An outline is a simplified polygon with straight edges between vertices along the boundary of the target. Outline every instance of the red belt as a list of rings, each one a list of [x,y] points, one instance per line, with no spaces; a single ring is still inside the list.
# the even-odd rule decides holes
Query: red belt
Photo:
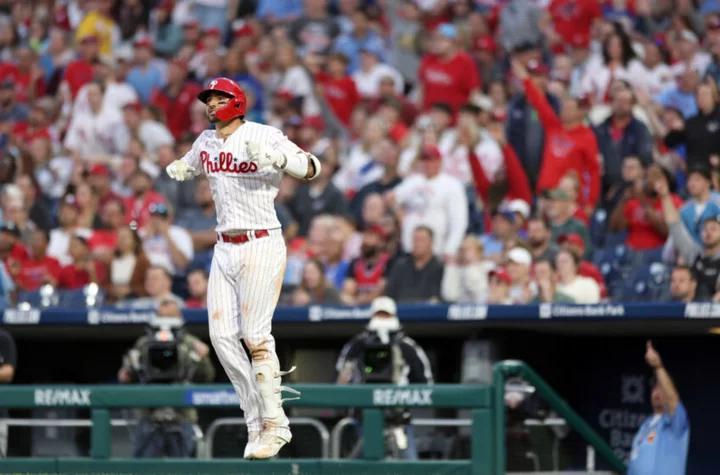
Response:
[[[253,233],[245,233],[233,235],[218,233],[218,240],[226,243],[239,244],[245,243],[249,241],[252,237]],[[264,229],[254,231],[254,236],[256,239],[265,237],[269,236],[269,231]]]

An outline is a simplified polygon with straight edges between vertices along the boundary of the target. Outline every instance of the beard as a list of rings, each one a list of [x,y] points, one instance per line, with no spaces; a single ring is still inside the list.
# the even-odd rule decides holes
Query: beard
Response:
[[[362,256],[367,259],[375,257],[378,253],[378,248],[373,246],[365,245],[367,244],[362,244],[361,247],[360,251]]]
[[[542,246],[546,243],[546,240],[541,238],[535,238],[531,237],[527,239],[529,243],[532,248],[538,248]]]
[[[206,112],[206,117],[208,121],[212,124],[216,124],[221,121],[216,117],[214,110],[213,112]]]

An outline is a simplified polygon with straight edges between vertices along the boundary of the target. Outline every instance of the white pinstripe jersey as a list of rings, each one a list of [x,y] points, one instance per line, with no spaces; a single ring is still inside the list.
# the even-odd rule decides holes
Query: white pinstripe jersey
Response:
[[[279,130],[273,127],[247,121],[224,141],[217,138],[215,130],[205,130],[194,143],[191,150],[181,159],[196,170],[196,175],[203,173],[208,177],[216,209],[218,223],[216,232],[226,232],[236,230],[250,230],[273,229],[281,227],[274,208],[274,200],[277,195],[283,172],[273,167],[266,167],[259,170],[256,164],[248,161],[246,153],[246,142],[251,141],[257,142],[264,146],[282,150],[284,154],[304,153]]]

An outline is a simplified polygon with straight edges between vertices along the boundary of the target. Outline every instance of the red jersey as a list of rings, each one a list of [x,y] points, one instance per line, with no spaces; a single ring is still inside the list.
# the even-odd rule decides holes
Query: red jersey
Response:
[[[626,243],[629,248],[640,251],[654,249],[661,247],[666,243],[667,236],[662,235],[655,230],[649,220],[638,198],[632,198],[626,202],[624,212],[627,222],[628,234]],[[661,199],[657,198],[649,198],[650,206],[662,216],[662,204]],[[683,202],[681,198],[673,194],[671,197],[675,207],[679,209]]]
[[[51,280],[57,281],[60,275],[61,267],[58,261],[54,258],[46,256],[42,259],[38,260],[28,257],[20,262],[20,270],[15,282],[19,288],[29,291],[35,291],[46,281],[48,276]]]
[[[562,39],[564,43],[571,44],[574,37],[588,37],[593,23],[598,18],[602,16],[601,6],[598,0],[553,0],[548,9],[552,19],[555,31]]]
[[[88,240],[88,245],[90,250],[97,254],[104,254],[113,252],[116,248],[118,239],[117,235],[117,231],[101,229],[94,231],[90,238]]]
[[[588,261],[581,261],[578,270],[578,275],[591,278],[597,282],[600,287],[601,293],[601,298],[607,297],[608,293],[607,288],[605,284],[603,275],[597,267],[592,263]]]
[[[504,199],[510,201],[510,200],[519,199],[529,203],[533,203],[533,196],[527,175],[520,161],[511,145],[507,144],[502,147],[504,162],[504,167],[507,179],[507,188]],[[493,183],[493,179],[487,177],[478,157],[471,149],[468,158],[470,165],[477,194],[481,197],[484,202],[488,202],[490,187]]]
[[[477,66],[471,56],[464,52],[460,51],[447,61],[443,61],[434,55],[428,54],[423,57],[418,72],[418,76],[423,88],[423,109],[428,111],[434,103],[446,103],[450,105],[455,113],[468,100],[471,92],[480,89],[481,83]]]
[[[15,124],[13,128],[13,134],[18,142],[19,143],[29,144],[36,139],[43,138],[51,140],[51,136],[48,127],[36,128],[30,128],[29,124],[25,122]]]
[[[152,204],[166,203],[165,197],[160,193],[150,190],[142,201],[135,197],[131,197],[126,200],[125,205],[127,212],[127,219],[128,223],[135,221],[137,224],[139,229],[143,228],[148,222],[150,218],[150,213],[149,209]]]
[[[590,127],[584,125],[580,125],[571,129],[566,129],[548,102],[546,97],[534,84],[530,79],[525,79],[524,86],[527,100],[535,109],[543,126],[545,134],[545,147],[537,187],[538,194],[556,187],[561,179],[570,171],[575,171],[580,180],[580,192],[578,198],[578,204],[584,207],[589,204],[594,208],[599,198],[600,190],[600,180],[599,151],[595,135]]]
[[[315,79],[323,85],[323,94],[325,99],[337,117],[344,125],[349,126],[352,113],[355,107],[360,101],[360,96],[356,88],[355,83],[351,77],[346,75],[340,78],[334,78],[324,72],[320,72]]]
[[[375,264],[369,266],[367,261],[361,257],[356,259],[351,263],[350,270],[350,277],[355,280],[357,287],[357,295],[366,295],[375,291],[381,283],[381,279],[385,276],[388,270],[388,264],[391,256],[387,253],[382,253]]]
[[[161,89],[155,89],[152,94],[150,103],[160,109],[164,113],[167,123],[168,128],[176,139],[179,139],[183,133],[190,130],[191,122],[190,108],[197,99],[197,95],[202,91],[202,87],[198,84],[191,82],[186,82],[177,96],[170,96],[167,88]]]
[[[83,287],[91,282],[89,273],[85,270],[78,269],[73,263],[64,267],[60,270],[57,287],[61,289],[75,290]],[[99,262],[93,261],[97,278],[97,284],[101,285],[104,283],[106,274],[104,267]]]
[[[26,103],[30,94],[31,88],[34,88],[34,97],[38,98],[45,95],[46,89],[44,78],[42,76],[36,79],[33,84],[31,71],[24,72],[11,63],[3,63],[0,67],[0,81],[11,80],[15,83],[15,101],[19,103]]]
[[[81,88],[86,84],[92,81],[94,73],[93,72],[93,66],[89,63],[83,60],[76,60],[68,65],[65,70],[63,80],[67,82],[70,88],[70,89],[73,100]]]
[[[191,298],[185,301],[185,308],[192,309],[199,309],[206,308],[206,301],[202,301],[199,299],[193,298]]]

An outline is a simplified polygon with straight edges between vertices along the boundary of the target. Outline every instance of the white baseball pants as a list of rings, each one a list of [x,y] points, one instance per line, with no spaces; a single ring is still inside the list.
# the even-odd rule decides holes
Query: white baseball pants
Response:
[[[245,243],[237,244],[221,242],[216,243],[208,284],[208,310],[209,332],[212,344],[222,365],[239,397],[249,431],[261,431],[263,424],[261,398],[254,380],[252,365],[247,353],[240,342],[242,338],[251,352],[277,361],[274,338],[271,334],[271,324],[282,286],[286,263],[286,249],[282,232],[279,228],[269,231],[269,236],[251,239]]]

